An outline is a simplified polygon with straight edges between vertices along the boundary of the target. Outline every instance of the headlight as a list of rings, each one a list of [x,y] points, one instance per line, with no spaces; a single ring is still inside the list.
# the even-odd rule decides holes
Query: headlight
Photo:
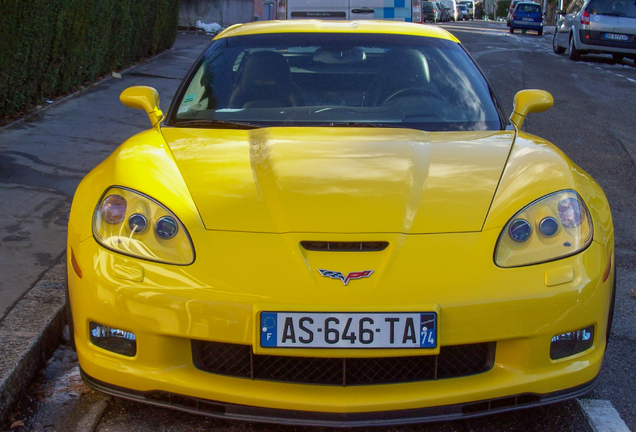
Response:
[[[562,191],[544,197],[532,203],[520,211],[507,223],[499,237],[495,253],[495,263],[501,267],[517,267],[549,261],[565,257],[579,252],[587,247],[592,240],[593,229],[588,209],[579,195],[573,191]]]
[[[151,198],[140,193],[124,188],[114,187],[107,190],[96,209],[93,218],[93,232],[97,241],[106,248],[119,253],[152,261],[174,264],[185,265],[191,264],[194,260],[194,249],[190,238],[184,226],[174,214],[164,206]]]

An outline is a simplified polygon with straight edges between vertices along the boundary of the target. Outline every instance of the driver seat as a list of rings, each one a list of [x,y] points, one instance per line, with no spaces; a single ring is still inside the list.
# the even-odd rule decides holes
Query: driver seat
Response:
[[[287,61],[282,54],[271,51],[260,51],[249,54],[239,75],[237,84],[230,97],[229,106],[233,108],[264,108],[297,106],[302,105],[302,96],[299,89],[292,80],[289,66]]]
[[[413,49],[394,49],[384,54],[378,75],[363,95],[363,106],[374,107],[381,105],[391,96],[400,91],[412,88],[425,88],[429,86],[430,82],[430,74],[427,60],[420,51]]]

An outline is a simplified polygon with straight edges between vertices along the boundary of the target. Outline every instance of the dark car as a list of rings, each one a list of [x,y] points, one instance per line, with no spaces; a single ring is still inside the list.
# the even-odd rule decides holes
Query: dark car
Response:
[[[510,33],[514,33],[515,29],[532,30],[536,30],[540,37],[543,33],[543,14],[541,5],[531,2],[521,2],[516,4],[511,17],[510,28]]]
[[[422,12],[422,22],[432,21],[433,22],[438,22],[440,19],[439,15],[439,11],[435,3],[430,1],[424,1],[421,6]]]

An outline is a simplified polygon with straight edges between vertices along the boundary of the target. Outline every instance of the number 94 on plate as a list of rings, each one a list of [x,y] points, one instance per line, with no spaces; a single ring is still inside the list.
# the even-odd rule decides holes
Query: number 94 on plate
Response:
[[[346,348],[350,349],[379,348],[412,348],[435,349],[437,345],[437,314],[433,312],[365,313],[285,312],[261,312],[260,317],[260,346],[264,348]]]

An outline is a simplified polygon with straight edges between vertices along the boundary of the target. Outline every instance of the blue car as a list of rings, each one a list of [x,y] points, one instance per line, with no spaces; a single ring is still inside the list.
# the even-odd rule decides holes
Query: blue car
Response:
[[[536,30],[540,37],[543,33],[543,14],[541,5],[531,2],[520,2],[516,4],[512,14],[510,25],[510,33],[514,33],[515,29],[523,29]]]

